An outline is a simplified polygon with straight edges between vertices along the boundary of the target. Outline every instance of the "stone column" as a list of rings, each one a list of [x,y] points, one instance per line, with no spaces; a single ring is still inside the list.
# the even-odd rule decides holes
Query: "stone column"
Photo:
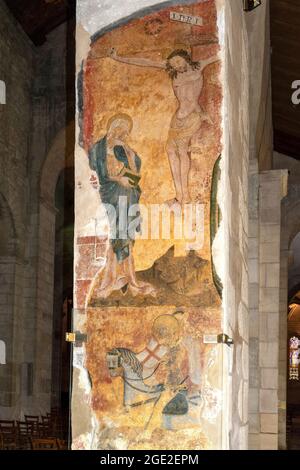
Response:
[[[259,349],[259,203],[258,192],[259,185],[258,160],[254,159],[250,161],[249,188],[249,229],[248,252],[249,274],[249,445],[250,449],[256,446],[257,436],[260,432],[259,401],[259,387],[260,383],[259,370],[259,357],[258,353]]]
[[[41,200],[40,203],[39,228],[39,248],[38,265],[37,288],[36,346],[35,357],[35,377],[34,392],[36,407],[43,413],[50,411],[51,394],[52,354],[52,337],[53,315],[53,297],[54,275],[55,232],[55,224],[56,210],[49,201]]]
[[[14,302],[15,296],[16,261],[15,257],[0,257],[0,281],[1,285],[0,296],[0,325],[1,339],[5,342],[6,346],[7,361],[5,366],[1,367],[0,374],[0,408],[2,419],[10,419],[16,402],[16,367],[14,349],[14,333],[15,311],[15,306]]]
[[[287,418],[287,372],[288,374],[287,360],[288,342],[287,344],[288,332],[288,324],[287,320],[288,316],[289,288],[289,263],[292,253],[290,250],[290,244],[293,238],[299,229],[299,223],[300,207],[297,208],[299,202],[295,207],[294,202],[299,201],[298,196],[298,190],[294,192],[291,184],[289,182],[289,193],[282,205],[281,238],[281,251],[280,274],[280,310],[279,329],[280,333],[279,340],[279,443],[279,449],[284,450],[287,446],[286,420]]]
[[[278,446],[280,450],[286,449],[286,416],[287,394],[287,324],[288,302],[288,265],[289,251],[282,246],[281,250],[280,273],[280,300],[279,337],[279,374],[278,379],[279,407],[279,433]],[[285,227],[284,223],[282,223],[282,232]]]
[[[260,417],[259,430],[256,441],[252,447],[261,450],[274,450],[278,448],[279,395],[278,377],[279,373],[278,364],[279,352],[280,299],[280,248],[281,226],[281,200],[287,193],[288,172],[284,170],[274,170],[261,173],[259,179],[259,287],[259,335],[258,339],[259,345],[258,355],[259,385],[259,413]]]

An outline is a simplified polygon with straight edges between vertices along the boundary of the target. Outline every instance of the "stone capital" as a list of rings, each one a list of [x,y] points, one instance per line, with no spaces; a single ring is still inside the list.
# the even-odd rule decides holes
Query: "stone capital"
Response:
[[[274,170],[264,171],[259,174],[260,189],[264,190],[264,186],[268,191],[270,182],[273,186],[274,184],[274,189],[280,189],[279,194],[280,200],[287,196],[288,190],[288,170],[284,170],[280,169],[281,170]]]

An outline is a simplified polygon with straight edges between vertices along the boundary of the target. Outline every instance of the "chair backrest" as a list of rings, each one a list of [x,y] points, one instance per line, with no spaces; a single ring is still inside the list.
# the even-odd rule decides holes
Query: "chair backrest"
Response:
[[[2,420],[0,422],[0,432],[2,435],[3,439],[8,440],[15,440],[15,437],[17,433],[17,429],[14,421]]]
[[[38,432],[40,437],[45,438],[50,437],[52,433],[52,427],[50,424],[50,422],[41,422],[43,423],[38,423]]]
[[[17,427],[19,436],[20,435],[24,435],[28,436],[31,435],[33,428],[33,423],[29,423],[25,421],[17,421]]]
[[[1,434],[0,443],[0,448],[5,449],[16,449],[17,445],[17,429],[14,421],[1,420],[0,423],[0,436]]]
[[[33,450],[58,450],[58,446],[55,438],[51,439],[50,438],[48,439],[31,439],[32,447]]]
[[[26,422],[31,422],[38,423],[39,421],[39,416],[37,416],[25,415],[24,418]]]
[[[24,418],[25,418],[25,422],[32,426],[31,430],[30,431],[33,437],[39,437],[39,422],[40,424],[39,416],[37,416],[25,415]]]
[[[6,428],[11,429],[15,428],[15,421],[9,420],[0,420],[0,429],[2,429]]]

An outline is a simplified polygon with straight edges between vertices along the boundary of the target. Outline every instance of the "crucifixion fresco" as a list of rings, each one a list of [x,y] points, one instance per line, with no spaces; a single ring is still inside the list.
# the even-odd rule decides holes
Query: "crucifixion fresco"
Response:
[[[222,62],[215,0],[208,0],[142,13],[95,35],[78,78],[80,141],[82,152],[77,164],[79,209],[81,222],[77,262],[77,303],[84,309],[88,338],[86,364],[92,382],[91,405],[98,427],[94,447],[106,449],[177,449],[200,449],[217,447],[220,439],[222,398],[222,360],[219,346],[205,343],[204,336],[221,333],[222,285],[214,257],[214,248],[222,218],[218,197],[222,148],[221,112],[222,92],[220,73]],[[84,436],[75,440],[74,447],[79,449],[83,444]],[[97,234],[93,224],[96,219]]]

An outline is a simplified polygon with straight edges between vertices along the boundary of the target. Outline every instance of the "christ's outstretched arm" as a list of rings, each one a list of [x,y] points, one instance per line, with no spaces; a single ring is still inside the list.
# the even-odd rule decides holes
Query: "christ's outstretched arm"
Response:
[[[144,58],[130,58],[118,56],[118,55],[115,49],[113,47],[110,52],[110,57],[116,61],[132,65],[140,66],[145,67],[150,67],[162,69],[166,69],[166,62],[162,61],[154,61],[150,59]]]

